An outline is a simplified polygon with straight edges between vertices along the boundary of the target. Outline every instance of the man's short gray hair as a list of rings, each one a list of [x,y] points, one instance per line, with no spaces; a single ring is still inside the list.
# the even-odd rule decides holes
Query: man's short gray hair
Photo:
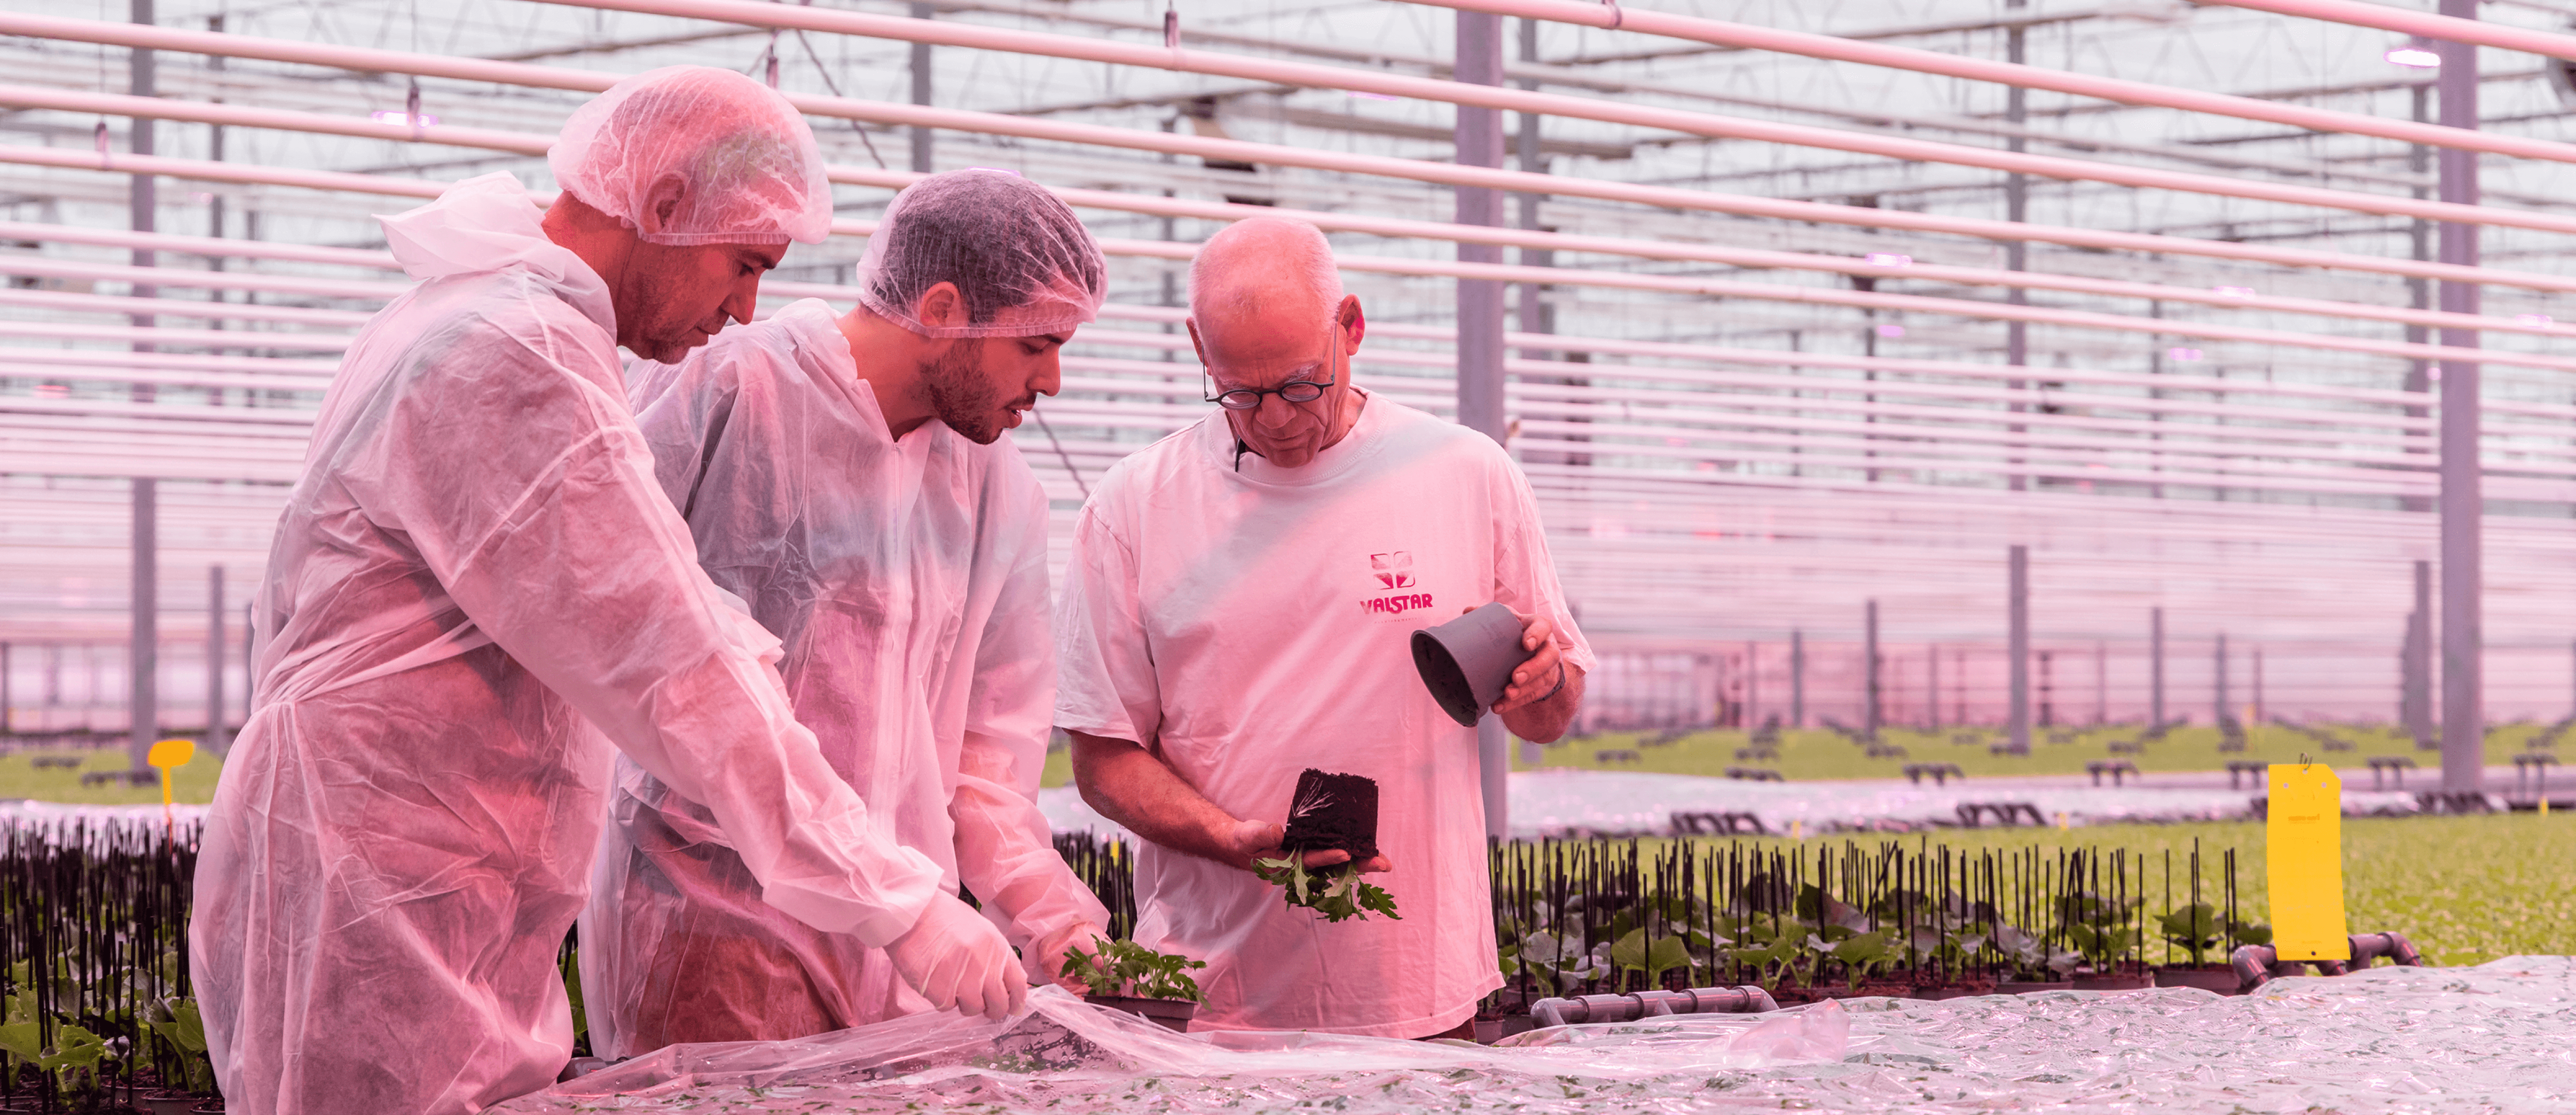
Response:
[[[1318,325],[1330,329],[1345,293],[1330,243],[1322,231],[1311,223],[1280,217],[1255,217],[1236,222],[1208,239],[1193,257],[1189,277],[1189,310],[1202,333],[1209,331],[1215,319],[1278,301],[1282,291],[1268,282],[1243,282],[1239,275],[1215,275],[1210,262],[1234,255],[1235,241],[1252,238],[1265,242],[1265,255],[1275,263],[1268,273],[1297,286],[1320,303],[1323,319]]]

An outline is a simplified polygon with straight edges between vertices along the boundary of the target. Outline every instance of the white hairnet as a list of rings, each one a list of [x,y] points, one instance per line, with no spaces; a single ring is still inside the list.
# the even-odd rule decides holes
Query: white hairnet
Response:
[[[889,205],[878,231],[871,237],[859,268],[860,303],[872,312],[927,337],[942,338],[1042,335],[1066,331],[1093,320],[1105,298],[1105,264],[1099,247],[1068,206],[1045,189],[1011,172],[978,168],[930,175],[901,192]],[[929,327],[913,313],[921,295],[941,281],[956,285],[968,309],[968,325]]]
[[[548,157],[559,186],[594,208],[615,217],[649,243],[669,245],[819,242],[829,234],[833,206],[820,152],[802,115],[778,93],[733,71],[701,66],[676,66],[652,70],[623,80],[573,112]],[[675,178],[682,188],[677,204],[658,232],[644,233],[639,220],[655,190]]]

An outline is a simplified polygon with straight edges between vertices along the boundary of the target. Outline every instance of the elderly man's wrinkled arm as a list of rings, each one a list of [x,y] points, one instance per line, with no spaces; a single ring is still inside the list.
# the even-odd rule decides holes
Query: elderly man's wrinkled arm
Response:
[[[1103,816],[1158,846],[1251,872],[1254,859],[1279,856],[1284,830],[1282,824],[1236,818],[1209,800],[1160,759],[1134,741],[1107,738],[1070,730],[1075,781],[1086,803]],[[1316,868],[1349,862],[1347,851],[1331,850],[1305,853],[1306,866]],[[1391,865],[1382,854],[1360,865],[1363,872],[1390,871]]]

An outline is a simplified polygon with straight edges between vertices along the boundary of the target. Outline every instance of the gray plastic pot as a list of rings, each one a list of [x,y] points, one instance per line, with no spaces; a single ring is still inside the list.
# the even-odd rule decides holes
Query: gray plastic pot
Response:
[[[1501,698],[1513,670],[1534,655],[1521,647],[1522,625],[1509,608],[1497,602],[1484,605],[1444,624],[1414,632],[1410,643],[1417,669],[1431,694],[1449,716],[1462,726],[1474,726],[1485,710]]]

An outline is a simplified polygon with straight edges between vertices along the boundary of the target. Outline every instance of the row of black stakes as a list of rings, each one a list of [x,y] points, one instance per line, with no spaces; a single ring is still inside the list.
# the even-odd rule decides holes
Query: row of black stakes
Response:
[[[194,825],[171,826],[157,819],[130,822],[87,820],[14,825],[0,830],[0,955],[6,958],[4,990],[17,1018],[35,1023],[41,1048],[55,1049],[67,1025],[77,1025],[107,1042],[107,1055],[80,1081],[64,1079],[70,1073],[46,1073],[20,1058],[0,1054],[0,1104],[47,1111],[134,1104],[147,1083],[186,1079],[176,1050],[151,1036],[147,1021],[155,1001],[190,996],[186,936],[199,833]]]

